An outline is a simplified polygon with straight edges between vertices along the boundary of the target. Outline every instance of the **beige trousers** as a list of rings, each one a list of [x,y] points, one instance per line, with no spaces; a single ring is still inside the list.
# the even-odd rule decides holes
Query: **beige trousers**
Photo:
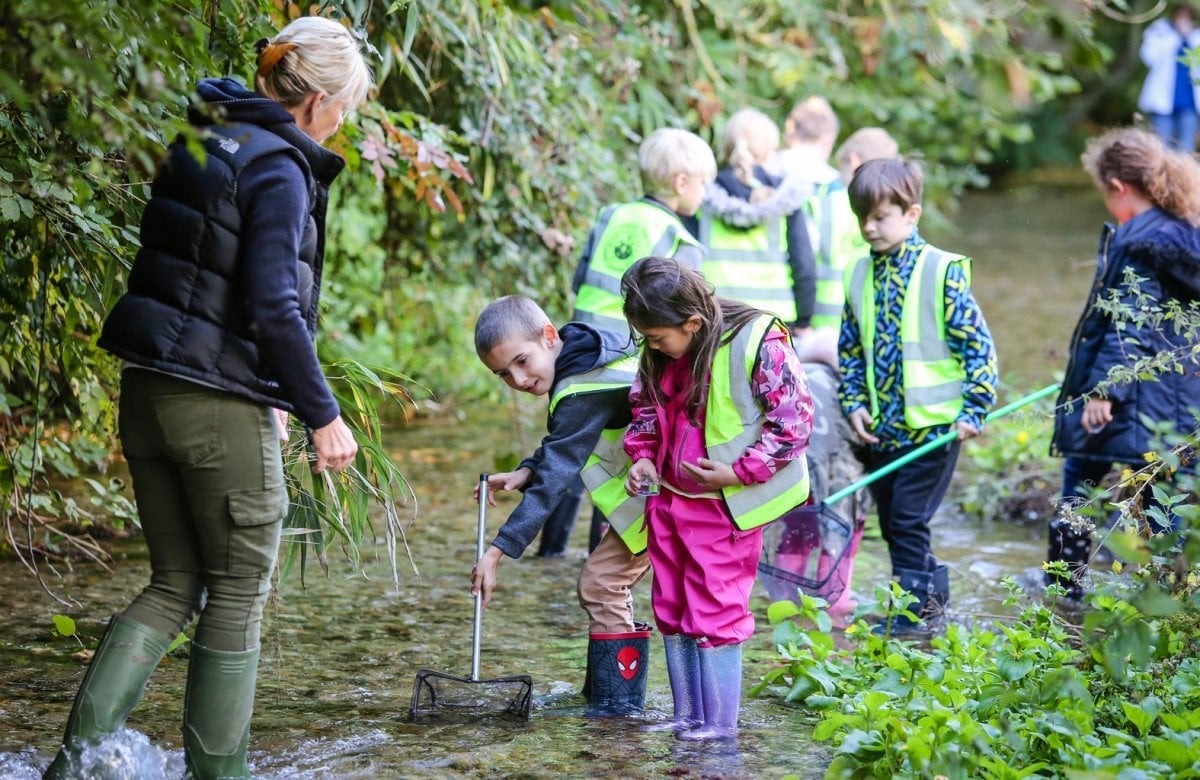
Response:
[[[589,556],[581,571],[578,583],[578,594],[580,605],[589,615],[589,634],[627,633],[634,631],[632,588],[651,570],[648,554],[634,555],[615,532],[610,528]]]

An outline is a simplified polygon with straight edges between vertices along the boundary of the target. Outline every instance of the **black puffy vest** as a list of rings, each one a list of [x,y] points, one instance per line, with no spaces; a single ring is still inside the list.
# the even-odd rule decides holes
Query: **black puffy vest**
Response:
[[[211,134],[204,143],[208,158],[202,166],[180,140],[171,145],[167,164],[155,181],[141,224],[141,245],[128,278],[128,290],[116,303],[104,325],[98,345],[128,362],[212,385],[262,403],[291,409],[262,361],[247,318],[239,274],[241,219],[236,199],[238,176],[251,162],[264,156],[282,152],[292,156],[306,176],[312,209],[303,236],[298,261],[299,301],[310,335],[315,331],[324,246],[324,225],[329,182],[340,166],[318,183],[304,154],[285,138],[261,127],[245,123],[210,127]],[[286,130],[301,133],[292,125]]]

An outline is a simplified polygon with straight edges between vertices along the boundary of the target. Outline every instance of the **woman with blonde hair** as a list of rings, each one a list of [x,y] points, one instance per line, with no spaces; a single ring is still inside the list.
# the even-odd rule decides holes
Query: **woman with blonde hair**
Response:
[[[1164,311],[1193,304],[1200,296],[1200,168],[1192,155],[1168,149],[1158,137],[1146,130],[1123,127],[1091,140],[1082,156],[1083,166],[1103,193],[1106,207],[1118,224],[1104,224],[1095,278],[1082,316],[1075,330],[1056,414],[1052,451],[1064,456],[1062,498],[1066,504],[1080,504],[1115,464],[1141,465],[1164,423],[1185,434],[1196,430],[1195,410],[1200,408],[1200,370],[1189,335],[1173,321],[1140,316],[1149,304]],[[1091,549],[1091,536],[1058,517],[1050,523],[1048,561],[1066,561],[1071,573],[1062,583],[1071,597],[1080,598]],[[1151,381],[1107,382],[1111,369],[1164,353],[1175,355],[1183,371],[1165,370]],[[1114,317],[1110,306],[1099,305],[1115,294],[1130,317]]]
[[[232,78],[202,79],[195,90],[203,102],[192,110],[192,120],[204,134],[205,160],[197,161],[182,138],[172,144],[141,221],[141,243],[124,293],[108,316],[98,344],[124,361],[118,426],[151,563],[151,581],[124,612],[112,618],[85,675],[68,720],[63,746],[45,774],[52,778],[90,775],[92,768],[80,765],[85,747],[118,730],[142,696],[150,676],[176,636],[199,615],[190,651],[183,721],[184,760],[193,779],[249,776],[246,754],[254,697],[262,616],[288,502],[279,450],[290,412],[312,430],[316,472],[345,468],[354,460],[358,447],[320,370],[314,343],[322,269],[328,187],[345,162],[321,145],[365,97],[372,81],[358,42],[346,27],[329,19],[310,16],[293,21],[272,39],[259,41],[254,92]]]

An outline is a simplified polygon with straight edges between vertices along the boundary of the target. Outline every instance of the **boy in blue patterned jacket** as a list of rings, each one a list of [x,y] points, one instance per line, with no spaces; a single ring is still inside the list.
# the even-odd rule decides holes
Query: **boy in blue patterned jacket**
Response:
[[[945,252],[927,243],[917,231],[923,185],[923,173],[916,162],[902,159],[876,159],[861,165],[848,187],[851,204],[871,253],[848,265],[845,272],[846,299],[839,338],[840,402],[859,440],[868,445],[867,470],[876,471],[954,428],[958,439],[898,469],[871,486],[895,578],[918,602],[909,608],[920,620],[899,616],[877,627],[877,631],[898,634],[919,632],[943,611],[949,599],[948,569],[933,556],[929,524],[949,485],[962,441],[978,435],[995,396],[997,364],[993,340],[970,287],[970,258]]]

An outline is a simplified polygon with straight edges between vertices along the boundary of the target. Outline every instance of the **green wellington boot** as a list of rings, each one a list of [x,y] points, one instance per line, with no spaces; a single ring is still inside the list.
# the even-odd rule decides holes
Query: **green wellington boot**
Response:
[[[184,707],[184,744],[186,765],[193,780],[215,780],[222,778],[250,776],[246,758],[251,718],[253,711],[259,649],[236,652],[214,650],[192,643]]]
[[[78,692],[68,720],[62,747],[43,776],[51,780],[67,777],[70,764],[82,745],[119,729],[142,697],[149,678],[172,642],[172,637],[123,616],[115,616],[111,620],[97,648]]]

